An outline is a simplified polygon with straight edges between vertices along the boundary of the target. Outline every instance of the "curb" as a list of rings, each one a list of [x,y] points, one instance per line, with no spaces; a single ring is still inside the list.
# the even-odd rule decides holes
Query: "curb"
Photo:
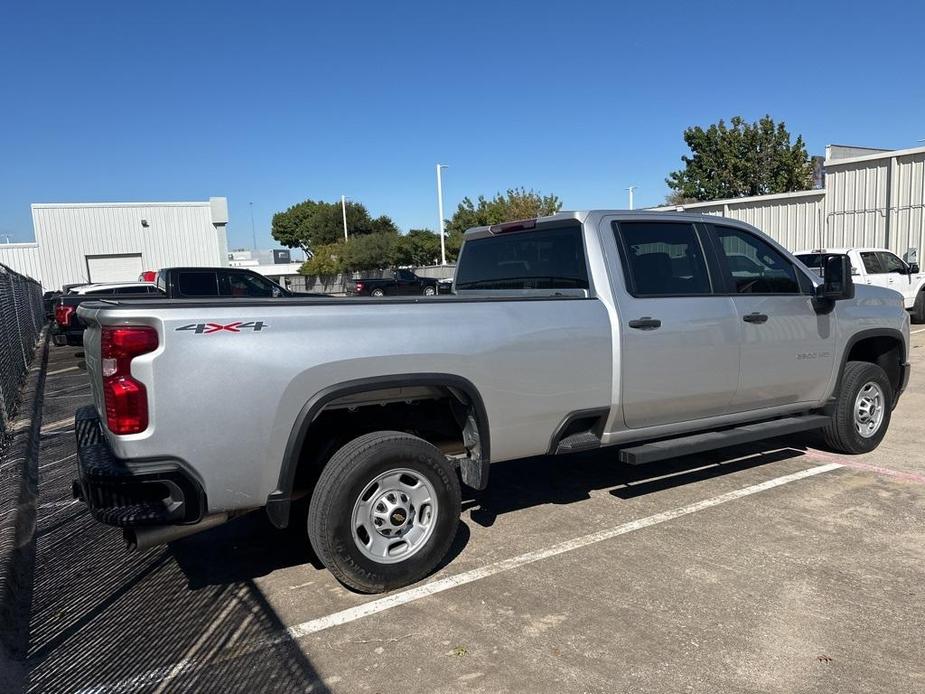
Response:
[[[46,328],[37,342],[17,413],[10,427],[11,435],[0,460],[0,692],[21,692],[26,674],[25,662],[28,644],[28,622],[32,596],[32,582],[35,554],[35,531],[38,471],[37,467],[45,381],[48,357],[48,336]]]

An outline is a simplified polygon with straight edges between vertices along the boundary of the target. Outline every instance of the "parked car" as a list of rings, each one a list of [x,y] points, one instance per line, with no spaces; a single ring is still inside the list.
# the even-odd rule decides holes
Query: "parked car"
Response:
[[[633,466],[798,432],[819,430],[830,448],[853,455],[878,447],[909,376],[909,318],[899,294],[876,286],[854,285],[847,255],[826,255],[819,278],[776,242],[747,224],[729,219],[677,213],[590,211],[472,229],[466,233],[456,273],[456,295],[433,301],[400,298],[374,306],[350,299],[100,302],[81,305],[77,312],[87,324],[85,351],[95,404],[76,413],[78,457],[75,491],[98,521],[122,527],[130,546],[141,548],[175,540],[262,506],[275,526],[302,525],[321,562],[343,583],[364,593],[388,590],[421,579],[443,560],[457,532],[462,483],[476,490],[488,485],[490,462],[614,446],[614,460]],[[744,253],[755,263],[730,266],[728,254]]]
[[[410,270],[404,269],[399,269],[390,273],[388,277],[350,280],[346,283],[346,291],[347,295],[380,297],[395,295],[416,295],[433,296],[438,293],[438,279],[420,277]]]
[[[230,299],[237,298],[325,297],[318,294],[297,294],[289,291],[256,272],[242,268],[200,267],[164,268],[156,273],[156,282],[137,282],[102,285],[92,284],[73,287],[58,299],[52,332],[54,344],[75,346],[82,344],[83,325],[76,314],[76,308],[85,301],[103,296],[127,300],[151,298],[189,299],[196,298]]]
[[[84,327],[77,314],[77,307],[87,301],[97,301],[101,298],[129,301],[164,296],[153,283],[137,282],[126,283],[90,284],[69,286],[66,292],[57,296],[54,311],[54,320],[51,330],[52,340],[55,345],[81,346]]]
[[[911,313],[912,322],[925,324],[925,274],[921,273],[918,264],[908,264],[886,248],[841,248],[839,249],[820,249],[809,251],[798,251],[795,255],[804,264],[818,273],[823,258],[832,253],[847,254],[851,262],[855,282],[892,289],[902,294],[905,306]]]

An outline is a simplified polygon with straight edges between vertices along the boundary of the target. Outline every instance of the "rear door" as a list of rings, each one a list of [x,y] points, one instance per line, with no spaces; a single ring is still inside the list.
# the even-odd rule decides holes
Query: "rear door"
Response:
[[[615,353],[621,373],[621,401],[626,427],[636,428],[681,422],[728,413],[736,390],[739,373],[739,328],[732,298],[714,292],[716,264],[704,245],[701,227],[690,222],[644,221],[610,222],[621,260],[624,281],[615,281],[621,324],[621,346]]]
[[[813,301],[811,281],[788,257],[763,238],[745,229],[712,224],[713,236],[729,293],[735,306],[741,339],[741,350],[739,384],[732,405],[734,411],[744,411],[803,402],[814,402],[824,398],[834,364],[834,313],[817,311]]]

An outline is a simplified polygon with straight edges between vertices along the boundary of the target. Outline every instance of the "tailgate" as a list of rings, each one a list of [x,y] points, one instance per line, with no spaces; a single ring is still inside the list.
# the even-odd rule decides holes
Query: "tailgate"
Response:
[[[99,309],[90,309],[83,306],[78,306],[78,317],[86,326],[83,335],[83,346],[84,358],[89,378],[94,405],[101,418],[105,419],[105,407],[102,389],[102,383],[100,353],[101,326],[97,319]]]

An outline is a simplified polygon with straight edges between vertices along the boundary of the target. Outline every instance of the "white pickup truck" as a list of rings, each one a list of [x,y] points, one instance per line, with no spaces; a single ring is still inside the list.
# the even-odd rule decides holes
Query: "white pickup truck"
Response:
[[[300,525],[323,563],[347,586],[371,593],[401,586],[427,575],[443,559],[458,529],[461,483],[480,490],[488,483],[489,463],[614,446],[613,462],[636,465],[809,430],[821,430],[829,446],[845,453],[869,452],[881,442],[908,377],[909,317],[897,292],[853,283],[847,255],[826,255],[818,277],[777,243],[746,223],[698,215],[604,210],[560,213],[554,216],[472,229],[465,235],[451,297],[170,299],[84,303],[77,312],[87,326],[83,345],[96,405],[77,412],[78,466],[75,491],[98,521],[124,528],[128,541],[139,548],[189,535],[261,507],[276,526]]]
[[[892,289],[903,295],[905,308],[911,312],[913,322],[925,324],[925,273],[921,273],[917,263],[907,263],[891,251],[881,248],[838,248],[834,249],[819,249],[808,251],[798,251],[795,256],[809,267],[819,272],[821,259],[830,254],[846,254],[850,259],[855,282]]]

